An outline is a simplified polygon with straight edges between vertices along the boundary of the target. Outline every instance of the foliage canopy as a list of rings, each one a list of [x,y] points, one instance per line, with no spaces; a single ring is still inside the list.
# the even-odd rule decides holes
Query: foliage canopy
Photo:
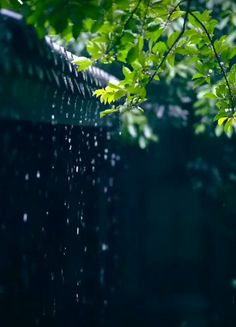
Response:
[[[213,121],[217,121],[216,134],[220,135],[224,131],[229,137],[235,129],[236,123],[236,34],[234,30],[236,26],[236,4],[232,1],[204,0],[196,2],[191,0],[91,0],[70,1],[66,0],[48,0],[46,4],[36,0],[14,1],[2,0],[2,7],[8,8],[22,12],[29,23],[35,26],[42,37],[45,33],[58,34],[66,41],[77,40],[81,43],[81,35],[86,41],[86,51],[77,62],[79,70],[86,70],[90,65],[118,63],[123,77],[117,85],[110,84],[104,89],[97,90],[94,95],[110,107],[101,113],[101,117],[119,112],[131,136],[138,138],[140,144],[143,148],[151,140],[156,140],[142,106],[148,98],[147,93],[151,83],[155,84],[158,103],[158,86],[163,80],[176,87],[181,77],[181,87],[191,90],[195,89],[195,99],[194,104],[197,121],[195,128],[196,134],[205,131],[208,126],[214,126]]]

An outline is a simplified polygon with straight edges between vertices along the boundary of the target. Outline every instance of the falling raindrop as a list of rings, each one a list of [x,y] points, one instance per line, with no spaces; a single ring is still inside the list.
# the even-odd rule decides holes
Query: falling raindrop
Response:
[[[102,251],[107,251],[109,248],[108,244],[104,243],[103,242],[101,247]]]
[[[64,283],[65,279],[64,274],[64,270],[62,268],[60,272],[61,274],[62,283]]]
[[[28,218],[28,217],[27,213],[24,213],[23,216],[23,221],[26,222],[27,222]]]
[[[50,282],[49,292],[45,291],[36,294],[41,302],[40,293],[46,294],[40,309],[44,316],[49,314],[55,316],[60,311],[63,304],[63,295],[66,294],[66,300],[92,304],[87,283],[87,274],[94,279],[95,292],[101,289],[99,282],[109,288],[106,271],[107,265],[100,261],[112,256],[109,246],[106,242],[102,243],[100,239],[110,239],[108,232],[112,223],[112,215],[107,217],[110,210],[106,210],[107,201],[112,198],[113,179],[111,175],[114,170],[108,170],[116,161],[116,154],[112,158],[110,140],[112,135],[103,122],[97,120],[95,115],[99,116],[99,104],[96,109],[85,97],[81,105],[81,96],[77,96],[76,102],[63,88],[61,75],[66,77],[67,89],[77,89],[72,77],[65,76],[70,67],[58,56],[53,53],[45,53],[44,48],[40,46],[39,51],[40,55],[56,65],[52,70],[47,66],[45,71],[37,69],[39,78],[43,78],[50,84],[47,90],[44,82],[40,87],[45,90],[45,96],[41,100],[42,114],[36,112],[36,108],[32,102],[32,115],[37,114],[34,118],[34,126],[27,120],[27,132],[33,127],[29,134],[29,146],[22,147],[20,154],[24,160],[25,149],[30,150],[25,157],[24,168],[16,167],[14,171],[14,177],[19,176],[24,183],[18,187],[25,192],[19,200],[25,196],[20,213],[20,223],[25,227],[24,232],[29,234],[18,236],[23,239],[24,245],[32,246],[32,253],[41,258],[40,267],[28,257],[27,261],[29,281],[37,280],[41,288],[40,280]],[[108,303],[104,294],[100,299],[99,307]],[[37,73],[33,64],[30,64],[31,78]],[[82,84],[83,92],[88,97],[89,86]],[[43,324],[36,314],[33,323]],[[4,234],[9,230],[8,226],[1,224]],[[55,92],[51,91],[54,82],[58,86]],[[42,120],[41,125],[37,124],[37,116]],[[22,134],[22,129],[18,128],[17,136]],[[31,225],[22,223],[32,222],[32,230],[28,229]],[[102,211],[99,201],[103,198]],[[98,250],[98,255],[94,255],[93,250]],[[77,79],[80,83],[80,74]],[[49,100],[50,106],[46,107]],[[75,122],[75,127],[70,124]]]
[[[51,280],[54,281],[54,274],[55,273],[51,272]]]
[[[80,294],[76,293],[76,301],[78,304],[79,300],[79,295]]]
[[[105,272],[103,266],[100,270],[99,281],[100,279],[100,284],[103,285],[104,283],[104,274]]]
[[[55,317],[56,313],[56,300],[54,297],[53,302],[53,307],[52,316]]]

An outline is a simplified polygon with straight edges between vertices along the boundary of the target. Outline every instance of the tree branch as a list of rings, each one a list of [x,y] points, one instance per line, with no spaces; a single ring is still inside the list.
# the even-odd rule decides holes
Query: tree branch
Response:
[[[171,17],[176,10],[182,2],[186,1],[184,0],[180,0],[172,9],[169,13],[169,14],[166,21],[164,28],[166,27],[171,18]]]
[[[186,24],[188,19],[189,11],[190,13],[191,0],[188,0],[187,5],[187,6],[184,18],[184,22],[180,33],[172,45],[168,50],[163,57],[161,61],[157,67],[156,70],[151,76],[147,84],[147,86],[149,85],[156,75],[161,67],[162,66],[173,49],[178,42],[180,40],[184,33],[186,28]]]
[[[230,99],[230,102],[233,112],[235,112],[234,100],[229,82],[227,76],[226,72],[222,64],[219,56],[214,45],[214,44],[213,40],[208,31],[206,27],[196,15],[192,13],[189,13],[199,24],[202,27],[208,38],[214,53],[215,57],[220,68],[226,83]]]
[[[146,25],[147,19],[147,15],[150,5],[151,0],[148,0],[147,3],[144,15],[143,16],[144,18],[142,24],[142,33],[144,37],[144,29]]]
[[[126,28],[131,20],[133,16],[139,7],[142,0],[138,0],[137,4],[136,5],[132,11],[131,11],[130,15],[127,19],[123,27],[122,31],[120,35],[113,45],[112,45],[107,49],[106,53],[108,53],[112,50],[114,49],[114,48],[120,41],[124,35]]]

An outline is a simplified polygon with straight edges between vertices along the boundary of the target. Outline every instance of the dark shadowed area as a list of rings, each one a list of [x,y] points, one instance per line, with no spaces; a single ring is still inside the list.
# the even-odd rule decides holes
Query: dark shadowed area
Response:
[[[56,49],[54,45],[38,39],[30,34],[30,40],[36,38],[31,45],[25,38],[25,48],[17,49],[19,35],[12,19],[0,17],[0,25],[6,32],[0,34],[0,184],[0,327],[22,326],[63,327],[69,326],[128,327],[236,327],[236,263],[235,259],[236,243],[236,165],[235,138],[217,138],[207,134],[195,135],[192,128],[192,118],[174,106],[169,119],[158,120],[154,128],[158,130],[160,142],[151,145],[144,150],[123,140],[117,117],[99,120],[100,103],[92,98],[92,93],[96,87],[105,85],[111,76],[100,70],[93,69],[87,73],[78,73],[63,50]],[[19,33],[28,33],[26,27],[17,21],[21,29]],[[155,106],[152,93],[149,104]],[[36,55],[27,57],[30,51]]]

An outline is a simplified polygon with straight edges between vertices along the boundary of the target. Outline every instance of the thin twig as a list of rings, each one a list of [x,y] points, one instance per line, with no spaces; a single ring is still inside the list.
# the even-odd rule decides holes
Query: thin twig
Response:
[[[222,64],[219,56],[214,45],[214,44],[213,40],[208,31],[206,27],[196,15],[192,13],[189,13],[199,24],[202,27],[206,34],[212,47],[215,57],[220,68],[224,78],[227,86],[230,99],[230,103],[233,111],[235,111],[234,102],[234,100],[229,82],[227,76],[226,72]]]
[[[129,17],[126,21],[124,26],[124,30],[125,30],[130,21],[140,5],[140,4],[142,0],[139,0],[134,8],[131,13]]]
[[[127,19],[124,25],[121,33],[115,43],[108,48],[106,52],[107,53],[108,53],[112,50],[114,49],[114,48],[120,41],[124,35],[126,29],[133,16],[139,7],[142,0],[138,0],[137,4],[136,5],[132,11],[131,11],[130,15]]]
[[[157,67],[156,70],[151,76],[147,84],[147,87],[154,78],[163,64],[166,60],[168,56],[178,42],[180,40],[184,33],[186,28],[186,24],[188,19],[188,15],[190,11],[191,1],[192,0],[188,0],[187,5],[187,6],[184,18],[184,22],[180,33],[172,45],[165,54],[161,61]]]
[[[170,22],[171,17],[176,10],[182,2],[185,2],[185,0],[180,0],[172,9],[169,13],[169,14],[165,23],[164,28],[166,28],[166,25],[167,27],[169,20]]]
[[[146,26],[147,19],[147,15],[150,5],[151,0],[148,0],[147,3],[145,10],[145,12],[143,16],[144,18],[142,25],[142,32],[144,36],[144,29]]]
[[[180,0],[172,9],[169,13],[169,14],[165,22],[163,29],[164,32],[165,30],[166,29],[169,22],[171,18],[171,17],[181,3],[187,1],[185,0]],[[162,18],[166,16],[166,14],[164,15],[159,15],[158,18]],[[152,47],[156,46],[154,45],[157,44],[159,40],[157,40],[157,41],[153,43]]]

